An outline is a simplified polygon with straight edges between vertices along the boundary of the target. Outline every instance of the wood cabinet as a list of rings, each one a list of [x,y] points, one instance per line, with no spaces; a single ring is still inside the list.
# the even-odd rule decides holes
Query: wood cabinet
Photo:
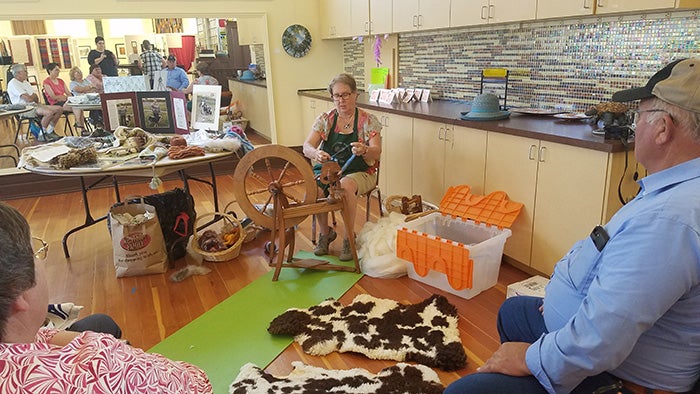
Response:
[[[519,2],[517,7],[513,6],[512,2],[507,0],[452,0],[450,6],[450,26],[454,27],[474,25],[490,23],[500,23],[516,21],[532,20],[535,19],[537,7],[537,0],[523,0]]]
[[[450,0],[402,0],[393,2],[392,11],[392,16],[393,32],[399,32],[445,28],[450,27]]]
[[[387,34],[393,32],[393,28],[392,17],[393,13],[392,8],[393,5],[392,0],[370,0],[369,6],[370,24],[370,34]]]
[[[323,39],[351,37],[351,3],[347,0],[320,0],[320,7],[321,29],[321,35]]]
[[[493,132],[489,132],[488,141],[485,180],[485,193],[501,190],[505,191],[510,199],[525,204],[512,229],[513,234],[506,243],[503,253],[544,274],[551,274],[555,264],[571,247],[575,242],[587,236],[594,226],[603,222],[606,205],[606,193],[610,191],[609,163],[614,155],[598,151]]]
[[[602,14],[622,12],[661,9],[667,9],[676,7],[676,3],[682,3],[682,1],[676,0],[596,0],[596,14]]]
[[[267,88],[250,84],[244,83],[234,80],[229,80],[229,88],[232,93],[232,98],[239,100],[241,110],[244,118],[248,119],[250,128],[262,135],[271,140],[271,135],[270,116],[268,102],[268,93]]]
[[[240,45],[264,44],[263,27],[263,22],[261,17],[237,17],[238,39]]]
[[[383,126],[382,131],[382,150],[379,175],[379,185],[384,197],[395,195],[410,196],[412,191],[412,180],[408,170],[412,167],[413,159],[412,151],[413,141],[413,120],[409,117],[376,111],[367,111],[373,114],[379,119]]]
[[[421,119],[413,119],[413,142],[412,153],[414,157],[411,174],[413,187],[412,194],[420,194],[422,199],[438,205],[449,186],[468,184],[474,193],[479,194],[483,193],[487,135],[486,131],[428,121]]]
[[[317,116],[331,108],[334,104],[325,100],[317,99],[304,96],[300,96],[302,120],[302,131],[301,135],[303,135],[305,140],[310,131]]]
[[[587,15],[592,15],[594,12],[595,0],[537,0],[537,7],[536,18],[541,19],[572,16]]]
[[[349,0],[350,4],[350,19],[351,17],[350,32],[351,36],[361,36],[370,34],[370,7],[369,0]]]

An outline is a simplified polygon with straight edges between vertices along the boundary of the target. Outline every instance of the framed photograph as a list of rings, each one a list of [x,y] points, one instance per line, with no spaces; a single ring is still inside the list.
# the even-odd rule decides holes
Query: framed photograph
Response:
[[[115,45],[115,53],[118,59],[125,59],[127,58],[127,54],[125,44],[119,43]]]
[[[173,123],[174,127],[175,133],[180,134],[189,134],[189,130],[187,116],[187,112],[186,108],[187,100],[185,93],[177,91],[171,91],[170,93],[172,112]]]
[[[88,55],[91,50],[91,47],[89,46],[78,46],[78,51],[79,57],[83,59],[87,59]]]
[[[166,91],[163,92],[152,91],[148,92],[136,92],[139,116],[142,122],[141,128],[149,132],[157,134],[172,133],[175,131],[173,126],[172,117],[172,103],[170,93]]]
[[[197,130],[203,129],[206,130],[219,130],[219,116],[221,96],[221,91],[222,87],[219,85],[194,85],[192,95],[191,128]]]
[[[135,92],[123,92],[119,93],[106,93],[100,94],[103,116],[104,126],[105,130],[114,131],[118,126],[135,127],[141,127],[141,121],[139,116],[137,98]]]

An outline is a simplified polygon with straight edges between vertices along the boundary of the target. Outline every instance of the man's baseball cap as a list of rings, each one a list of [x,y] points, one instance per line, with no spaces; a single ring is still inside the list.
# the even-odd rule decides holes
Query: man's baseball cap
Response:
[[[176,57],[173,55],[169,55],[167,58],[168,61],[176,61]]]
[[[694,58],[676,60],[669,64],[652,76],[644,87],[635,88],[619,91],[613,94],[612,101],[623,102],[630,101],[653,97],[692,112],[700,113],[700,59]]]

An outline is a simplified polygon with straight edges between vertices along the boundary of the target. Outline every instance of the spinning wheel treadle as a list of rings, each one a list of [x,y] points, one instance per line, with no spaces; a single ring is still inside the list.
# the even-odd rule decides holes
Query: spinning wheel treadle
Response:
[[[237,202],[244,213],[258,224],[271,229],[271,240],[277,244],[274,250],[278,250],[273,281],[278,279],[281,268],[288,267],[360,272],[354,238],[354,230],[347,227],[347,202],[342,198],[331,201],[317,201],[317,185],[311,167],[304,157],[291,149],[280,145],[266,145],[247,153],[238,164],[234,173],[234,192]],[[293,258],[295,237],[293,228],[310,215],[333,211],[340,210],[344,220],[354,260],[354,267],[331,264],[324,260],[312,259],[301,260]],[[275,252],[269,252],[271,266]],[[339,187],[339,183],[335,183],[332,187]],[[285,263],[285,250],[288,256]]]

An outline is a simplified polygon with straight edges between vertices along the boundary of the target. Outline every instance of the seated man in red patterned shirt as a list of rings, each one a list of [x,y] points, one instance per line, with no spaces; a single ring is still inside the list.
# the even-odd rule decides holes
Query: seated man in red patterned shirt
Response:
[[[112,334],[91,331],[73,332],[42,328],[45,319],[48,300],[47,284],[43,264],[40,260],[46,256],[47,245],[38,238],[31,237],[28,222],[17,210],[0,201],[0,393],[19,392],[30,392],[35,394],[60,393],[212,393],[212,387],[205,373],[200,369],[184,362],[173,361],[159,354],[146,353],[114,337],[121,334],[115,323],[108,318],[87,319],[93,323],[101,320]],[[90,325],[78,320],[70,329],[84,329]]]

